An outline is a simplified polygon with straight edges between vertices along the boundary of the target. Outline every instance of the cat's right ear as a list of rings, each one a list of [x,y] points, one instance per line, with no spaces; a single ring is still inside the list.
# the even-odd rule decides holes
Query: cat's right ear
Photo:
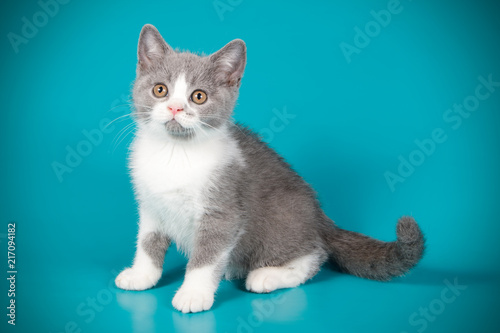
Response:
[[[140,35],[138,46],[138,69],[146,69],[150,67],[155,63],[163,59],[167,55],[171,52],[174,52],[172,48],[166,43],[158,31],[154,26],[150,24],[146,24],[142,29]]]

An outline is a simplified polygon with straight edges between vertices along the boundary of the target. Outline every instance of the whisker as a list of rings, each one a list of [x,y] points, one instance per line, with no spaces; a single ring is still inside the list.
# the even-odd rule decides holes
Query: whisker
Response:
[[[191,167],[191,164],[189,158],[187,154],[184,146],[182,146],[184,154],[185,155],[188,162],[189,167]]]
[[[133,122],[127,125],[118,132],[113,141],[112,144],[114,144],[121,138],[122,134],[126,132],[129,129],[134,126],[135,126],[135,123]]]
[[[116,109],[121,107],[130,106],[130,104],[128,103],[123,103],[125,104],[120,104],[115,106],[111,108],[107,111],[105,112],[110,112]]]
[[[118,117],[108,123],[105,127],[106,128],[116,121],[120,119],[125,117],[130,116],[133,114],[131,113],[127,114],[126,114]]]
[[[167,165],[169,165],[172,159],[173,155],[174,149],[176,145],[175,145],[173,142],[172,147],[169,159],[167,163]]]
[[[154,108],[152,107],[147,105],[137,104],[133,103],[135,104],[130,104],[133,106],[137,106],[145,108],[152,110]]]
[[[199,119],[199,123],[200,123],[208,127],[209,127],[219,133],[224,137],[228,136],[227,135],[227,133],[226,133],[220,129],[214,127],[209,124],[204,122],[200,120]],[[205,130],[199,125],[198,125],[200,129],[202,129],[205,133]],[[207,135],[208,137],[208,132]]]
[[[128,131],[116,145],[114,148],[112,153],[116,152],[115,151],[124,139],[129,135],[134,132],[135,128],[133,127],[129,127],[130,130]]]

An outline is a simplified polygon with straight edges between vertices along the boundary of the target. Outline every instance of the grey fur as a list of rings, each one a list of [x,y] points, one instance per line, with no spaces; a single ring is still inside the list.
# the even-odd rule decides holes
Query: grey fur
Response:
[[[168,46],[154,27],[146,24],[141,33],[139,44],[139,60],[133,92],[138,124],[149,122],[149,111],[157,102],[151,89],[158,81],[170,86],[181,73],[185,73],[189,88],[206,90],[209,100],[199,107],[201,119],[211,128],[220,129],[229,124],[228,140],[233,140],[241,152],[241,161],[230,164],[212,175],[211,183],[218,186],[209,187],[205,213],[199,224],[195,239],[196,245],[188,264],[188,270],[210,264],[218,264],[217,276],[226,270],[230,276],[242,277],[254,269],[270,266],[282,266],[302,256],[314,254],[310,278],[319,270],[321,265],[329,258],[345,272],[370,279],[385,280],[405,273],[421,259],[424,248],[424,238],[416,222],[410,217],[402,217],[397,224],[397,241],[388,243],[379,241],[360,234],[340,229],[324,214],[313,190],[277,153],[260,140],[251,130],[230,121],[246,62],[246,47],[242,40],[233,41],[211,56],[201,56],[186,52],[178,52]],[[157,265],[163,258],[162,254],[168,245],[164,238],[152,238],[147,245],[148,251]],[[167,130],[173,139],[192,140],[198,136],[196,131],[190,131],[175,123],[170,129],[167,124]]]
[[[422,232],[413,218],[406,216],[400,218],[397,224],[397,240],[393,242],[383,242],[358,233],[341,229],[337,227],[331,228],[331,221],[325,216],[323,223],[323,235],[325,242],[328,246],[329,253],[332,259],[342,271],[361,277],[377,280],[388,281],[393,277],[403,275],[416,265],[423,255],[424,249],[424,238]]]
[[[160,269],[163,267],[164,259],[166,251],[170,244],[169,238],[165,235],[159,232],[149,232],[142,241],[141,244],[144,250],[149,256],[152,260],[154,265]]]
[[[151,25],[146,25],[141,32],[139,40],[138,53],[139,61],[137,67],[137,75],[133,90],[133,98],[136,108],[136,116],[139,121],[149,122],[149,108],[153,107],[159,100],[152,94],[152,87],[157,83],[165,83],[169,90],[181,72],[186,74],[186,80],[191,90],[200,89],[206,92],[209,97],[208,101],[197,108],[201,110],[201,120],[209,127],[219,127],[228,121],[234,108],[238,94],[238,89],[246,61],[246,48],[244,42],[240,40],[234,40],[217,52],[210,56],[204,57],[187,52],[176,52],[162,39],[155,27]],[[186,129],[176,123],[175,127],[168,123],[170,133],[178,138],[191,139],[196,135],[191,129]],[[148,56],[148,46],[154,50],[162,49],[161,53],[156,52]],[[153,41],[160,47],[156,48],[152,45]],[[235,67],[230,71],[229,63]]]
[[[321,211],[314,192],[310,187],[275,151],[271,149],[249,130],[239,125],[231,129],[231,135],[238,143],[243,153],[246,166],[238,172],[228,174],[222,179],[216,180],[233,184],[233,195],[239,199],[239,215],[245,218],[244,224],[245,232],[234,250],[232,255],[231,266],[238,268],[238,271],[248,272],[257,268],[268,266],[282,266],[299,257],[317,252],[319,257],[326,258],[326,251],[321,236],[317,227],[317,214]]]

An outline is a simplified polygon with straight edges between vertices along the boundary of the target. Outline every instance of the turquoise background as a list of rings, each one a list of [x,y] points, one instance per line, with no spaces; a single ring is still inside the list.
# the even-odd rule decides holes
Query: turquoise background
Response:
[[[7,222],[16,221],[17,231],[16,327],[7,324],[7,279],[1,281],[1,332],[262,332],[492,332],[500,329],[499,170],[500,87],[488,96],[457,130],[442,118],[446,111],[475,93],[479,75],[500,82],[499,7],[495,1],[461,1],[401,0],[401,12],[394,15],[348,62],[340,47],[343,42],[354,45],[355,27],[374,29],[372,12],[388,8],[388,0],[318,1],[88,1],[71,0],[44,22],[37,1],[2,2],[0,16],[2,58],[0,143],[1,217],[0,241],[2,276],[7,274]],[[415,216],[428,238],[426,255],[421,264],[407,276],[388,283],[374,282],[335,272],[327,267],[303,287],[262,295],[247,293],[240,282],[222,282],[213,310],[199,314],[180,314],[171,307],[171,300],[182,281],[185,259],[172,247],[166,258],[163,277],[157,288],[139,293],[116,290],[112,279],[133,259],[137,214],[127,169],[127,149],[133,134],[125,135],[132,119],[123,116],[102,131],[99,126],[130,112],[128,97],[135,72],[137,39],[144,23],[154,23],[171,46],[198,52],[213,53],[232,39],[243,38],[248,46],[248,62],[234,118],[261,132],[317,191],[328,215],[343,227],[389,241],[394,239],[396,218],[407,213]],[[400,155],[406,159],[418,148],[414,140],[428,139],[440,127],[447,139],[392,191],[383,174],[397,171]],[[33,23],[33,14],[42,27],[15,52],[7,34],[22,34],[23,16]],[[53,169],[54,161],[65,165],[68,149],[88,149],[59,180]],[[455,280],[465,287],[448,303],[443,303],[454,295],[445,282]],[[285,125],[275,119],[277,110],[293,115]],[[94,134],[94,143],[89,144],[84,131]],[[431,306],[428,318],[418,312]]]

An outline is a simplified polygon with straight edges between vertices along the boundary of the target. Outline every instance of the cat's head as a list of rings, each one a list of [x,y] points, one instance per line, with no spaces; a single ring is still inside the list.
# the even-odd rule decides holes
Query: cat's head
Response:
[[[139,37],[137,75],[133,90],[136,118],[140,129],[142,130],[180,140],[188,140],[196,137],[201,139],[221,131],[229,121],[238,96],[238,92],[246,61],[246,46],[242,40],[233,40],[218,51],[208,56],[201,56],[186,52],[178,52],[167,44],[154,26],[145,24]]]

